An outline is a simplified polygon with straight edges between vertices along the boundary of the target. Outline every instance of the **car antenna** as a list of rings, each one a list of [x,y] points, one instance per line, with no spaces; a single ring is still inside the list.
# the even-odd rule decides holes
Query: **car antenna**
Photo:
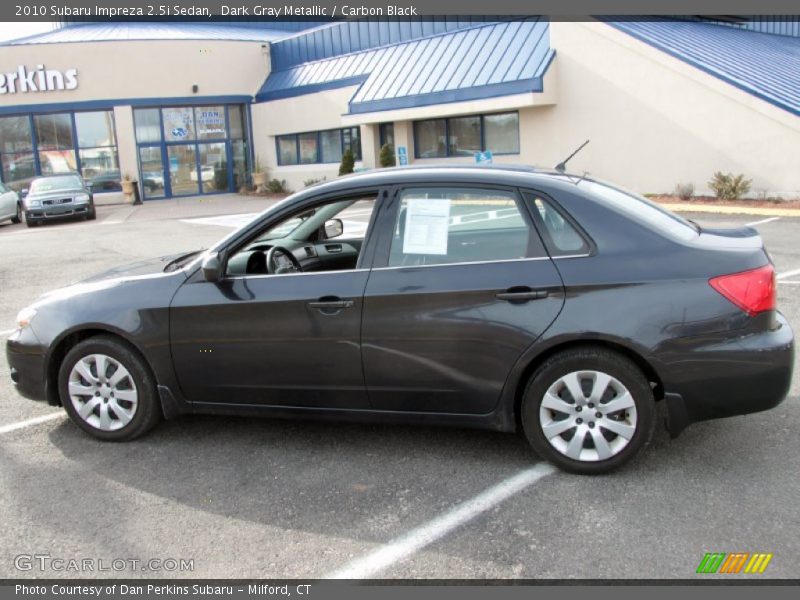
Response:
[[[555,168],[555,170],[561,173],[565,172],[567,162],[570,160],[588,144],[590,140],[588,139],[564,160],[558,164]]]

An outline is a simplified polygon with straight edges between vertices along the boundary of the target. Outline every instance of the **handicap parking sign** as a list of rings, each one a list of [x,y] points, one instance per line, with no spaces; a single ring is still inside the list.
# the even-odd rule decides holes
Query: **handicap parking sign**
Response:
[[[408,161],[407,148],[404,146],[398,146],[397,151],[398,165],[403,166],[408,165]]]
[[[493,156],[491,151],[486,151],[482,152],[475,152],[475,162],[478,164],[492,164],[493,160]]]

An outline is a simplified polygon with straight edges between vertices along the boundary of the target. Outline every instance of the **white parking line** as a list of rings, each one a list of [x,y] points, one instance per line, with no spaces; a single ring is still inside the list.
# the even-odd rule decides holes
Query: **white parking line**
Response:
[[[779,280],[786,279],[795,275],[796,275],[800,274],[800,269],[795,269],[793,270],[781,273],[777,275],[776,274],[776,279]]]
[[[4,337],[12,333],[17,330],[15,329],[9,329],[11,330],[0,331],[0,337]]]
[[[335,579],[363,579],[373,575],[429,545],[455,529],[523,490],[544,477],[554,472],[555,468],[545,463],[540,463],[513,476],[488,489],[477,496],[458,505],[446,513],[398,538],[326,576]]]
[[[780,217],[769,217],[771,218],[767,218],[760,220],[748,223],[746,223],[746,226],[754,226],[763,224],[779,220],[782,218]]]
[[[8,433],[31,426],[39,424],[62,417],[67,416],[64,411],[57,412],[6,425],[0,426],[0,434],[4,434]]]

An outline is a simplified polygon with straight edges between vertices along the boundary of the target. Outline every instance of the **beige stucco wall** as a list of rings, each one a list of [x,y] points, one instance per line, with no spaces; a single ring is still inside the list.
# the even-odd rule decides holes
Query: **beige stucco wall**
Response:
[[[3,46],[0,52],[0,73],[15,72],[20,64],[32,70],[42,63],[49,69],[65,70],[72,68],[78,68],[78,87],[74,90],[6,94],[0,95],[0,106],[6,106],[51,103],[71,103],[107,99],[152,97],[159,100],[168,98],[193,96],[192,84],[198,85],[197,96],[232,95],[254,95],[266,76],[268,61],[267,49],[259,42],[169,40],[165,41],[120,41]]]
[[[348,102],[358,88],[354,86],[263,103],[253,104],[251,111],[254,135],[253,145],[256,156],[270,179],[285,180],[289,189],[296,191],[304,188],[304,180],[326,178],[330,180],[338,177],[339,163],[278,166],[275,137],[279,135],[314,131],[344,127],[342,116],[347,110]],[[361,127],[362,145],[362,154],[364,154],[365,127]],[[355,168],[364,167],[364,162],[358,161]]]

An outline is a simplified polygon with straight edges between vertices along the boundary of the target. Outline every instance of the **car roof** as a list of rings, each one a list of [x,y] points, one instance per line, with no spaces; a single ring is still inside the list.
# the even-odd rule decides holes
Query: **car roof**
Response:
[[[463,163],[453,164],[417,165],[374,169],[350,174],[331,181],[320,182],[304,189],[300,193],[334,192],[359,187],[383,186],[407,183],[434,183],[438,182],[457,183],[480,183],[517,186],[570,184],[586,175],[564,173],[550,169],[523,165],[505,164],[479,165]]]

